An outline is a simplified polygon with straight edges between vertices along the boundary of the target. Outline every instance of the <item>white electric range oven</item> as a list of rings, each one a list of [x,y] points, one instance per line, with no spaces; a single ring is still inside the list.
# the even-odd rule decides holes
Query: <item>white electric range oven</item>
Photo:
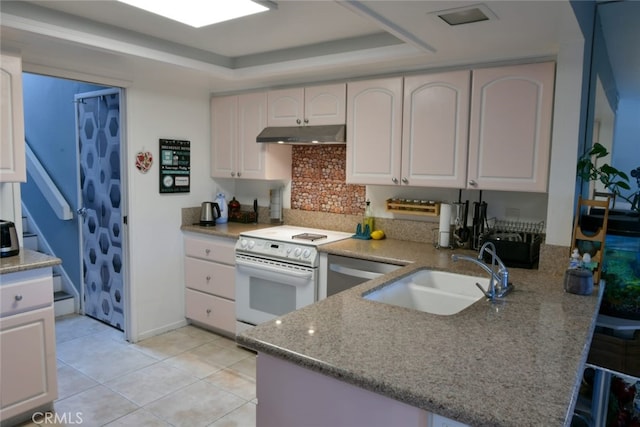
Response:
[[[241,233],[235,247],[236,275],[236,333],[316,302],[318,298],[318,278],[319,256],[317,246],[352,237],[352,233],[341,232],[286,225],[267,228]]]

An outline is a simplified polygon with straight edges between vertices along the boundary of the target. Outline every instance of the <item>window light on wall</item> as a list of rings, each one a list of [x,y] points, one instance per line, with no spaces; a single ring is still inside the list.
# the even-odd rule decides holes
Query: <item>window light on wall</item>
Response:
[[[268,2],[255,2],[251,0],[232,0],[224,1],[218,0],[214,1],[192,0],[167,1],[149,0],[117,0],[119,1],[147,11],[188,25],[197,28],[214,24],[269,10],[267,6]]]

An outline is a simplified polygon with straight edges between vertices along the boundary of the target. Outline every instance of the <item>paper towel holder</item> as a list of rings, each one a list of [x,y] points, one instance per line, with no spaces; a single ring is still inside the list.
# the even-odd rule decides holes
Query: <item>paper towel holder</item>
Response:
[[[456,240],[451,238],[451,231],[448,232],[443,230],[442,232],[439,228],[432,229],[433,237],[433,244],[436,249],[455,249],[454,242]],[[441,244],[445,233],[449,233],[449,244],[445,246]]]

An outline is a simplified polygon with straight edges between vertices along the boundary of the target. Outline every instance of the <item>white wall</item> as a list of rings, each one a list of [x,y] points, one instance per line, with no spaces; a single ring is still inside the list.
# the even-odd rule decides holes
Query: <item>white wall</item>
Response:
[[[209,200],[216,186],[209,177],[209,143],[210,137],[209,122],[209,94],[205,81],[200,87],[192,81],[183,85],[177,73],[174,84],[168,85],[162,82],[135,82],[126,90],[128,201],[128,224],[130,300],[134,307],[129,326],[131,339],[135,341],[176,327],[185,323],[184,310],[183,247],[181,230],[181,208],[199,205],[202,200]],[[191,141],[191,187],[189,193],[159,194],[159,138],[182,139]],[[154,166],[145,174],[140,173],[134,166],[135,154],[140,151],[151,151],[154,156]]]
[[[571,246],[576,178],[576,167],[579,142],[580,111],[582,87],[584,47],[582,42],[561,45],[557,58],[556,83],[553,124],[551,157],[546,228],[546,243],[552,245]]]

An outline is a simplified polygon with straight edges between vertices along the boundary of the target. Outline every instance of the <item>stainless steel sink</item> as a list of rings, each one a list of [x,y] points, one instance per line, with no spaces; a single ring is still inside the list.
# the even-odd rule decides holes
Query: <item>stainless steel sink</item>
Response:
[[[361,297],[365,299],[439,315],[455,315],[485,296],[476,287],[477,282],[486,289],[490,279],[434,270],[422,269],[378,289],[364,293]]]

